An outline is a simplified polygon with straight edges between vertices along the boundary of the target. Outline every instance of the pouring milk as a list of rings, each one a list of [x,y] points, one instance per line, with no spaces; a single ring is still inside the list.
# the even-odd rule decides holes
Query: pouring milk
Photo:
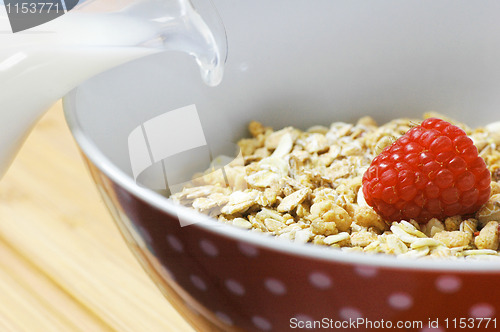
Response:
[[[27,135],[36,122],[52,104],[84,80],[115,66],[146,55],[167,50],[177,50],[193,55],[200,68],[203,80],[209,85],[216,85],[221,81],[226,48],[223,28],[218,30],[219,35],[214,34],[207,24],[206,17],[217,20],[215,9],[211,7],[212,12],[202,17],[192,6],[190,0],[87,0],[65,14],[51,21],[28,30],[12,33],[7,13],[7,8],[0,2],[0,178],[4,174]],[[212,23],[221,26],[220,20]]]

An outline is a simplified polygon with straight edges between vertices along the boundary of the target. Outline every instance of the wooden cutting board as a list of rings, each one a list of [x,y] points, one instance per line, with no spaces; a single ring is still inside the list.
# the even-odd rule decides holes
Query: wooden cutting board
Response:
[[[61,102],[58,102],[37,124],[7,174],[0,182],[0,331],[31,332],[116,331],[123,332],[194,331],[171,306],[147,276],[126,246],[105,207],[83,163],[78,150],[63,117]]]

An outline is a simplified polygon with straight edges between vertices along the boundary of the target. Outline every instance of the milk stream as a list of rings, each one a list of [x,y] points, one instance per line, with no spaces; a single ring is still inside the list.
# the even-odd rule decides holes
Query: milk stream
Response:
[[[208,85],[216,86],[222,78],[225,45],[217,45],[215,37],[203,19],[191,6],[191,1],[185,0],[130,0],[125,8],[117,8],[117,2],[122,6],[127,2],[110,1],[114,6],[102,9],[93,5],[99,1],[87,1],[81,10],[73,10],[54,20],[28,30],[12,34],[5,7],[0,4],[0,178],[4,174],[27,135],[36,122],[52,104],[81,82],[101,72],[134,59],[155,53],[170,50],[183,51],[193,56],[200,68],[202,78]]]

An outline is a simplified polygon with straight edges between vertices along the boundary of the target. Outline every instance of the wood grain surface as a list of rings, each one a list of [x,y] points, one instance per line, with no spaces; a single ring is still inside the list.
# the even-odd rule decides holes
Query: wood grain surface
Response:
[[[6,175],[0,182],[0,332],[105,331],[134,332],[178,331],[194,331],[162,295],[137,262],[125,244],[94,186],[64,119],[61,103],[57,102],[37,124]]]

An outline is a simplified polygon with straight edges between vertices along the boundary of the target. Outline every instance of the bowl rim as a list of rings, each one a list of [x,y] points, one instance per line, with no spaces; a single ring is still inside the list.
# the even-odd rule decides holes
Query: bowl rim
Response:
[[[238,242],[268,249],[290,255],[304,257],[327,262],[334,262],[356,266],[368,266],[376,268],[382,268],[451,273],[500,273],[500,264],[486,260],[447,259],[420,259],[408,258],[404,259],[385,254],[373,254],[348,252],[311,244],[299,244],[248,231],[229,225],[220,223],[209,217],[186,207],[177,204],[166,197],[152,190],[137,185],[134,180],[111,161],[86,134],[79,121],[76,103],[78,96],[78,86],[62,98],[63,108],[66,121],[73,136],[82,153],[105,175],[117,184],[136,197],[169,215],[179,217],[194,223],[186,227],[197,227],[205,231],[226,237]]]

